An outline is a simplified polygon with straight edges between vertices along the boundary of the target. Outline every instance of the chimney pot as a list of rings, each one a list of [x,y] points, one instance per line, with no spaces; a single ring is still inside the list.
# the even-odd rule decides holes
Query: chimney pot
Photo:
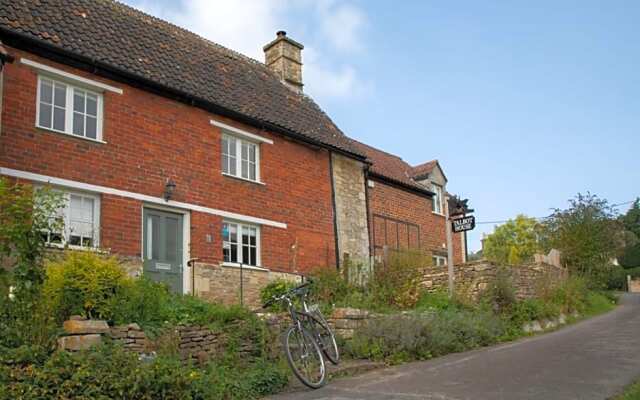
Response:
[[[272,71],[276,73],[283,83],[293,90],[298,92],[302,92],[303,85],[302,80],[302,63],[301,52],[304,47],[303,45],[288,37],[284,30],[276,31],[276,38],[272,41],[263,47],[265,55],[265,63]]]

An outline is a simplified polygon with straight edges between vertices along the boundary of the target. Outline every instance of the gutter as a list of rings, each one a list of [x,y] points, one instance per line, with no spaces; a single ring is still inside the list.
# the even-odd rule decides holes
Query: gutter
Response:
[[[401,189],[410,191],[415,194],[430,198],[435,197],[435,193],[427,189],[423,189],[401,182],[380,174],[376,173],[372,171],[369,171],[369,176],[373,177],[390,185]]]
[[[175,89],[95,59],[77,54],[26,34],[13,31],[0,25],[0,33],[7,36],[3,38],[9,45],[41,56],[63,64],[87,71],[94,74],[152,92],[213,113],[224,116],[257,128],[267,130],[284,135],[304,143],[336,152],[359,161],[366,161],[366,156],[356,154],[310,138],[276,124],[257,119],[232,110],[195,96],[181,90]]]

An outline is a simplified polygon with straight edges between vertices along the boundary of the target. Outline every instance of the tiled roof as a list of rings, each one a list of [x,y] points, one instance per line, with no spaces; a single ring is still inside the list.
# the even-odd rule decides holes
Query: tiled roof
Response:
[[[383,151],[357,141],[353,140],[355,147],[367,156],[367,160],[371,163],[370,172],[374,174],[400,184],[409,188],[427,193],[432,194],[426,187],[417,182],[412,178],[413,174],[413,167],[397,156]]]
[[[431,173],[436,166],[437,164],[437,160],[432,160],[422,164],[412,167],[412,177],[416,178],[425,176]]]
[[[294,136],[359,156],[349,140],[311,98],[287,88],[264,64],[214,43],[186,30],[117,2],[109,0],[2,0],[0,4],[0,33],[5,41],[13,34],[45,42],[60,50],[66,51],[109,67],[187,95],[232,113],[236,113],[258,123],[276,127]]]

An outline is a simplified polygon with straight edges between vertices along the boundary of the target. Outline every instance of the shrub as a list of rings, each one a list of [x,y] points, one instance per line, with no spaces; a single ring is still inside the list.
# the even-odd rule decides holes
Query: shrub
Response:
[[[504,325],[500,319],[488,312],[476,311],[447,310],[436,313],[405,315],[394,315],[381,318],[357,330],[352,341],[347,344],[348,351],[354,356],[379,360],[384,360],[392,363],[413,360],[418,360],[466,350],[495,343],[505,334]]]
[[[572,276],[555,287],[548,295],[548,297],[541,299],[550,302],[560,307],[561,311],[567,313],[579,312],[580,313],[584,312],[587,304],[587,296],[589,291],[586,279],[578,276]]]
[[[92,318],[111,319],[114,311],[111,306],[111,298],[128,283],[128,277],[115,258],[106,258],[92,252],[76,252],[68,251],[62,260],[48,262],[46,266],[46,279],[43,292],[56,318],[60,322],[72,315],[77,314]]]
[[[462,307],[457,298],[451,298],[446,291],[442,290],[432,292],[422,291],[414,308],[417,310],[426,311],[438,311],[454,309],[458,309]]]
[[[57,352],[43,364],[37,364],[22,366],[5,367],[0,382],[0,399],[58,398],[63,399],[109,399],[113,398],[132,399],[241,399],[255,398],[270,394],[282,388],[287,380],[287,375],[280,365],[260,360],[243,368],[239,368],[229,364],[212,363],[199,370],[184,364],[177,358],[160,357],[150,362],[141,362],[135,354],[124,351],[121,347],[113,345],[102,345],[91,351],[75,353]]]
[[[387,260],[383,263],[376,265],[374,269],[373,279],[370,283],[370,292],[374,297],[376,302],[382,306],[392,307],[401,309],[412,308],[417,302],[420,295],[420,281],[422,277],[423,269],[432,263],[430,255],[419,251],[407,251],[392,252]]]
[[[496,276],[492,281],[488,287],[482,294],[483,300],[489,303],[496,312],[507,312],[517,301],[515,292],[509,271],[506,269],[502,268],[497,271]]]
[[[278,279],[271,282],[265,286],[260,290],[260,298],[263,304],[270,300],[275,296],[279,296],[284,294],[289,291],[297,285],[293,282],[283,279]],[[275,311],[285,311],[285,305],[281,303],[274,303],[270,306],[270,310]]]

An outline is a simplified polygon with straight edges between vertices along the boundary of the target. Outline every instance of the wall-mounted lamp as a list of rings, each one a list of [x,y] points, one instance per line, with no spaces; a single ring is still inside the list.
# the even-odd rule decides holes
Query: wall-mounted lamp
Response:
[[[165,201],[169,201],[171,198],[176,188],[176,184],[169,178],[166,183],[165,186],[164,193],[164,197]]]

